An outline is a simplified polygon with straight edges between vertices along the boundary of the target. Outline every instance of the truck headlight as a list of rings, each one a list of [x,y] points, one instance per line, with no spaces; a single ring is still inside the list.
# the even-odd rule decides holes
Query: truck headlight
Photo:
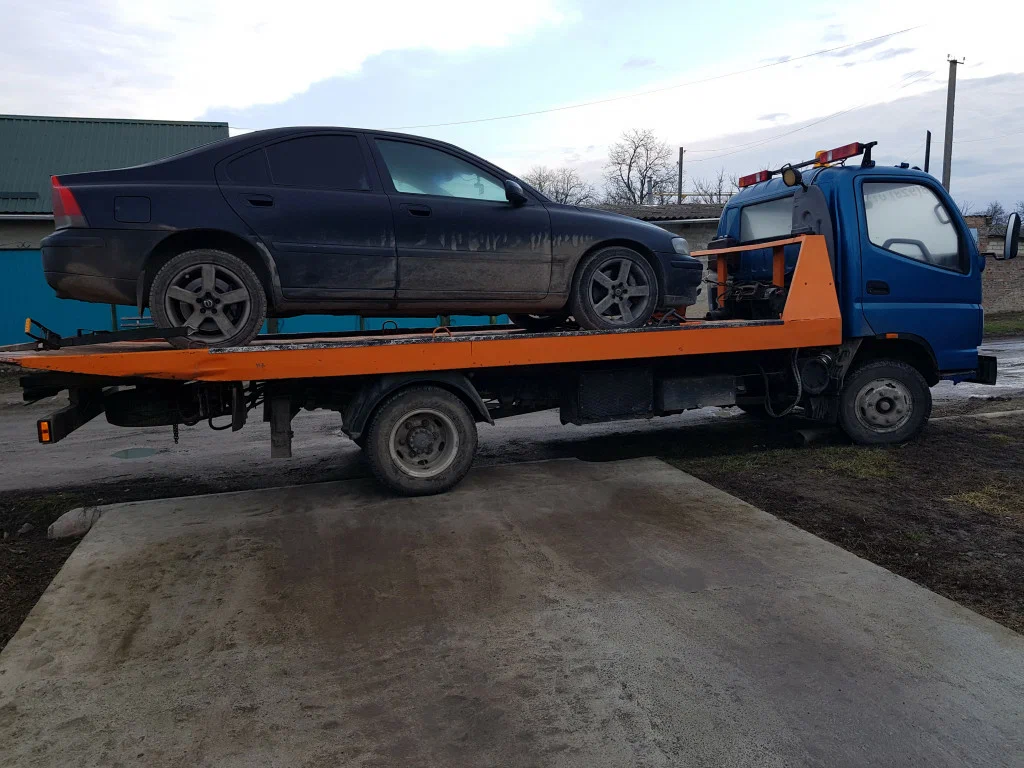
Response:
[[[673,249],[676,253],[684,255],[689,255],[689,248],[687,240],[682,237],[676,237],[671,240],[671,243]]]

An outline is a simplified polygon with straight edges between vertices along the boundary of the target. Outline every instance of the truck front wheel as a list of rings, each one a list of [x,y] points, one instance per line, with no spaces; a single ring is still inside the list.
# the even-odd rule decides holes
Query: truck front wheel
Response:
[[[447,390],[433,386],[415,386],[403,390],[387,399],[376,412],[366,437],[365,454],[374,476],[385,486],[402,495],[413,496],[441,493],[451,488],[463,479],[472,465],[477,445],[477,433],[475,421],[469,409],[461,399]]]
[[[901,443],[913,438],[922,430],[930,415],[932,404],[931,392],[924,378],[916,368],[904,362],[896,360],[876,360],[857,367],[846,378],[840,397],[839,423],[849,437],[858,444],[873,445]]]

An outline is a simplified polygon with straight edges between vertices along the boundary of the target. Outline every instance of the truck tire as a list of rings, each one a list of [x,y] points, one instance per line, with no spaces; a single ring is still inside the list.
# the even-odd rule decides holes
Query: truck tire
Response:
[[[258,334],[266,317],[267,307],[266,292],[254,271],[238,257],[223,251],[210,249],[196,249],[179,254],[166,263],[155,276],[150,293],[150,309],[156,325],[162,328],[189,326],[195,329],[191,336],[168,339],[171,344],[180,348],[201,346],[226,347],[248,344]]]
[[[570,302],[571,313],[581,327],[588,330],[610,330],[642,327],[650,320],[659,303],[659,286],[656,271],[640,253],[626,247],[614,246],[598,250],[586,256],[577,267],[572,284]]]
[[[402,390],[385,400],[373,416],[366,438],[365,456],[376,479],[390,489],[406,497],[441,493],[458,484],[468,472],[473,462],[477,446],[477,431],[473,415],[461,399],[447,390],[435,386],[419,385]]]
[[[866,445],[879,445],[900,443],[912,439],[922,430],[930,415],[932,406],[931,392],[922,374],[912,366],[900,360],[876,360],[861,365],[847,375],[840,397],[839,422],[846,434],[856,443]]]

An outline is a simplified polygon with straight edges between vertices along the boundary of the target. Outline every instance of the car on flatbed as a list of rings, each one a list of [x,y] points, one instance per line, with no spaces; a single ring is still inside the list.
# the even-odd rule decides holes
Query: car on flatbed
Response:
[[[52,177],[56,231],[42,242],[45,277],[61,298],[148,307],[158,328],[187,327],[191,335],[172,339],[178,346],[234,346],[255,338],[266,318],[312,313],[423,317],[440,314],[512,314],[513,320],[533,331],[555,327],[571,315],[582,329],[641,328],[657,310],[695,304],[703,274],[703,264],[689,255],[687,241],[659,227],[613,213],[556,203],[503,169],[454,146],[439,141],[395,133],[341,128],[282,128],[243,134],[142,166]]]

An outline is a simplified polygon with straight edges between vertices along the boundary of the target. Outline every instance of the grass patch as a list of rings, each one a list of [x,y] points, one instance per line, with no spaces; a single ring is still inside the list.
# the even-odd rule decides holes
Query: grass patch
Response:
[[[889,450],[878,448],[868,448],[853,446],[838,446],[819,449],[817,453],[821,465],[816,471],[821,474],[838,473],[858,480],[871,480],[891,478],[896,474],[893,458]]]
[[[991,315],[986,315],[985,322],[984,333],[986,337],[996,337],[1024,335],[1024,312],[1010,312]]]
[[[1024,490],[1018,487],[1011,487],[1007,485],[988,484],[980,488],[964,491],[945,498],[948,502],[969,506],[986,513],[1003,516],[1020,516],[1024,503]]]

